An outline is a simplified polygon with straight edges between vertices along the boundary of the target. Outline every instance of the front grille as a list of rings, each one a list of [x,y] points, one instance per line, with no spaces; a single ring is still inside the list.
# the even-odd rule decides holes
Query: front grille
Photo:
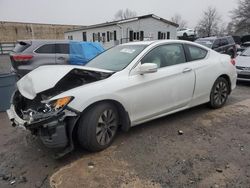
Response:
[[[238,74],[238,78],[249,79],[250,79],[250,75],[246,75]]]
[[[241,70],[250,70],[250,67],[246,67],[236,66],[236,69]]]

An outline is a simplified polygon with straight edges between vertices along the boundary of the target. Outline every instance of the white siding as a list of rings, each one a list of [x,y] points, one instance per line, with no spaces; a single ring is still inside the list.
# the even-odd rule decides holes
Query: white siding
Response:
[[[166,33],[166,39],[167,37],[167,32],[170,32],[170,39],[176,39],[176,32],[177,28],[176,27],[154,18],[142,18],[144,19],[135,20],[130,22],[122,23],[116,25],[106,26],[84,30],[74,31],[65,33],[65,39],[68,39],[68,36],[73,36],[73,40],[78,40],[82,41],[83,39],[82,33],[85,32],[87,33],[87,41],[93,41],[93,33],[98,33],[98,31],[102,37],[102,33],[105,33],[105,38],[106,38],[105,42],[101,42],[106,49],[121,43],[121,38],[124,44],[125,41],[129,41],[129,31],[131,30],[134,32],[138,32],[143,31],[144,33],[144,40],[158,40],[158,32]],[[116,31],[117,39],[117,41],[111,41],[107,42],[107,34],[108,30],[110,32]]]

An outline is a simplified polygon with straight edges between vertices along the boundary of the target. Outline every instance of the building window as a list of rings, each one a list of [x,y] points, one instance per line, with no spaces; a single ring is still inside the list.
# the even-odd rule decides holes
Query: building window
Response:
[[[117,39],[117,35],[115,30],[114,32],[114,39],[116,42]]]
[[[87,33],[85,32],[82,33],[83,41],[87,41]]]
[[[103,33],[102,34],[102,42],[106,42],[106,38],[105,35],[107,34]]]
[[[131,29],[129,32],[129,41],[133,41],[134,37],[134,33]]]
[[[170,39],[170,32],[167,32],[167,39]]]
[[[158,40],[163,39],[167,39],[165,38],[167,37],[168,40],[169,38],[168,37],[170,37],[170,32],[168,32],[167,31],[167,36],[166,35],[166,33],[160,32],[159,30],[158,35]]]
[[[144,39],[144,31],[140,31],[140,41],[143,41]]]
[[[111,32],[107,31],[107,42],[111,41],[110,40],[110,33]]]
[[[114,40],[114,33],[112,32],[110,32],[110,40]]]
[[[99,31],[97,35],[98,37],[98,42],[102,41],[101,40],[101,37]]]
[[[73,36],[71,34],[69,37],[68,35],[68,40],[73,40]]]
[[[95,42],[95,33],[93,33],[92,36],[93,42]]]
[[[139,40],[139,32],[137,32],[136,35],[136,40]]]
[[[132,33],[134,34],[134,40],[136,40],[136,32]]]
[[[162,39],[161,38],[161,32],[158,32],[158,40]]]

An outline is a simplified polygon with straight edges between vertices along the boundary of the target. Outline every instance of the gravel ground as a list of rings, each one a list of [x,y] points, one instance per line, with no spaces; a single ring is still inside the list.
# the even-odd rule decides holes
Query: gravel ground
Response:
[[[141,125],[131,129],[128,133],[119,133],[115,141],[110,148],[98,153],[88,153],[78,148],[72,153],[59,160],[53,158],[54,151],[47,149],[34,137],[33,137],[26,131],[11,127],[7,118],[6,113],[0,113],[0,187],[77,187],[122,187],[126,188],[135,187],[229,187],[249,187],[250,182],[250,85],[241,83],[230,97],[226,106],[221,109],[216,110],[212,110],[203,105],[153,121]],[[178,134],[179,129],[183,131],[182,135]]]

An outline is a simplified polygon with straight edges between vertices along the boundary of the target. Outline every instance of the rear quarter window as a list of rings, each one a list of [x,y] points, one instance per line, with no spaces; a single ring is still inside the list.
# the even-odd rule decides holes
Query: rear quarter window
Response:
[[[40,47],[36,50],[35,51],[36,53],[47,54],[55,54],[55,44],[46,44]]]
[[[19,53],[23,52],[25,50],[32,45],[29,45],[31,44],[22,41],[20,42],[18,42],[13,50],[14,52]]]
[[[205,58],[208,52],[208,51],[202,48],[196,46],[190,45],[186,45],[186,47],[188,51],[190,57],[189,58],[190,61],[193,61],[203,59]]]

